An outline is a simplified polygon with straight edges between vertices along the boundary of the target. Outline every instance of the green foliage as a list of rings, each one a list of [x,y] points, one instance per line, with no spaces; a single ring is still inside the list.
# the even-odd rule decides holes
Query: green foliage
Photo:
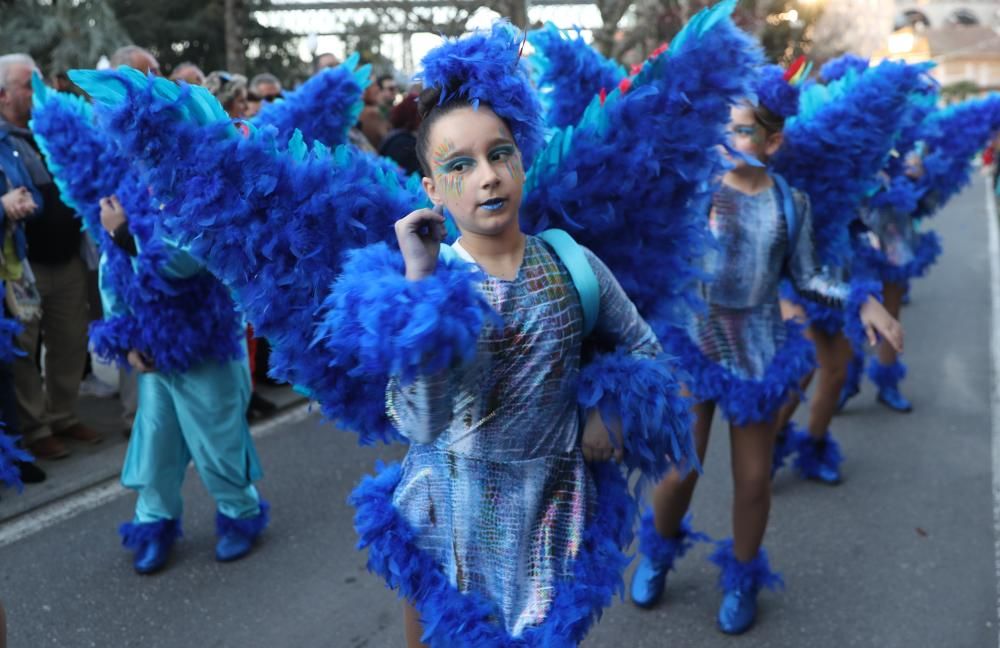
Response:
[[[131,43],[128,35],[105,0],[77,0],[72,2],[52,0],[7,0],[2,4],[0,26],[0,41],[3,45],[2,53],[23,52],[32,55],[44,72],[61,71],[76,67],[93,68],[102,55],[110,55],[116,48]]]

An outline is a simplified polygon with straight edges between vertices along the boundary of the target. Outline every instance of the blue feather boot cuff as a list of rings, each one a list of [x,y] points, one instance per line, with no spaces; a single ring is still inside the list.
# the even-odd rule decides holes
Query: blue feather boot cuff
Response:
[[[698,542],[707,542],[711,540],[707,535],[694,531],[691,525],[691,514],[686,515],[681,524],[678,535],[671,539],[664,538],[656,531],[652,509],[647,509],[641,519],[639,538],[640,562],[633,576],[630,589],[631,598],[638,607],[648,608],[656,604],[661,597],[665,586],[666,575],[673,567],[676,560],[682,557]]]
[[[150,574],[158,571],[166,565],[172,546],[176,540],[182,536],[180,521],[175,519],[166,519],[147,523],[123,523],[119,528],[119,534],[122,538],[122,545],[134,552],[133,567],[138,574]]]
[[[779,470],[784,467],[787,460],[797,451],[801,436],[805,434],[794,422],[789,422],[780,430],[776,438],[772,458],[772,466],[771,475],[772,479]]]
[[[906,366],[898,359],[892,365],[884,365],[876,361],[872,362],[868,370],[868,376],[878,388],[878,401],[893,410],[902,413],[912,412],[912,404],[900,393],[898,385],[906,377]]]
[[[270,505],[266,500],[260,499],[260,510],[257,515],[251,517],[236,519],[217,512],[216,519],[216,532],[219,537],[216,547],[216,559],[221,562],[227,562],[236,560],[248,554],[259,536],[268,525]]]
[[[807,434],[802,434],[797,440],[795,467],[803,478],[822,482],[829,485],[836,485],[840,483],[842,478],[839,467],[843,460],[843,456],[839,444],[828,430],[821,439],[816,439]]]
[[[755,558],[746,563],[738,561],[733,552],[733,540],[727,539],[718,542],[716,551],[710,556],[710,560],[720,568],[719,586],[724,595],[717,617],[718,628],[726,634],[740,634],[748,630],[755,623],[757,607],[757,595],[762,588],[776,590],[785,587],[781,575],[771,570],[766,552],[762,547]]]

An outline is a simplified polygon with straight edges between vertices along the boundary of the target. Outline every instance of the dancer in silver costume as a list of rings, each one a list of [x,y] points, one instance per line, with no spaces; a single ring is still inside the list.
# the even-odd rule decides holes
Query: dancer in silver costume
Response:
[[[594,486],[579,443],[581,415],[576,403],[583,336],[583,316],[570,275],[553,251],[540,238],[525,238],[524,259],[512,280],[486,275],[481,288],[503,321],[486,329],[479,338],[475,358],[465,367],[422,378],[402,389],[394,380],[388,393],[388,406],[398,429],[412,441],[392,503],[414,529],[419,547],[431,555],[461,591],[481,593],[499,604],[507,631],[514,637],[545,618],[555,592],[556,580],[572,578],[572,567],[595,502]],[[632,355],[654,357],[661,351],[658,341],[603,263],[587,254],[601,287],[600,314],[595,333],[613,346],[624,346]]]
[[[707,219],[718,249],[706,257],[705,268],[714,279],[703,287],[706,311],[693,314],[688,328],[663,337],[664,346],[692,376],[688,386],[696,401],[694,435],[699,455],[704,456],[716,403],[730,421],[734,491],[732,540],[721,541],[711,559],[721,568],[720,586],[725,594],[716,619],[720,630],[733,635],[746,631],[755,621],[757,596],[761,588],[781,586],[781,576],[771,571],[762,543],[770,508],[770,472],[778,409],[813,363],[813,347],[803,338],[800,324],[782,322],[777,285],[782,277],[789,278],[801,294],[833,307],[848,308],[851,287],[825,271],[817,260],[808,197],[795,190],[787,200],[788,185],[762,167],[749,164],[746,159],[768,160],[781,147],[784,118],[759,104],[733,107],[730,127],[732,148],[741,156],[723,179]],[[701,535],[694,533],[686,516],[698,477],[674,472],[654,490],[652,510],[643,517],[640,538],[641,562],[632,579],[632,601],[645,608],[654,605],[662,595],[667,572]],[[896,336],[895,323],[876,300],[870,297],[859,309],[865,327]],[[789,203],[796,214],[784,214]]]

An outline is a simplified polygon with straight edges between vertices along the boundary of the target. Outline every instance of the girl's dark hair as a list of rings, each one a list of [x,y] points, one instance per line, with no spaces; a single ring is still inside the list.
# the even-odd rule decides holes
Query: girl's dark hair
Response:
[[[785,124],[785,119],[779,115],[770,110],[762,104],[758,104],[753,107],[754,119],[769,135],[782,132]]]
[[[417,110],[421,119],[416,136],[416,151],[422,172],[425,177],[433,177],[432,172],[433,170],[428,160],[429,134],[435,122],[442,117],[455,109],[467,107],[472,105],[468,100],[449,91],[446,95],[454,97],[444,103],[440,103],[442,92],[440,88],[430,87],[423,90],[417,98]],[[513,132],[507,120],[497,115],[507,127],[509,131]],[[480,106],[489,105],[481,102]]]

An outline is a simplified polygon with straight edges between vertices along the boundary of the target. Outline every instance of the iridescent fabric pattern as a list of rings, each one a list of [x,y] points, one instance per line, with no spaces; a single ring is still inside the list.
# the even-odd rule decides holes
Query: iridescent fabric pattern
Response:
[[[583,337],[582,308],[569,274],[556,256],[540,239],[528,236],[522,266],[512,282],[488,276],[481,288],[503,320],[503,326],[489,326],[479,338],[475,360],[460,369],[421,378],[406,387],[391,380],[387,390],[387,409],[397,428],[412,441],[392,503],[415,531],[420,549],[432,556],[460,591],[482,593],[497,605],[498,622],[514,637],[544,619],[555,594],[555,581],[570,578],[586,524],[593,515],[596,495],[594,484],[579,447],[581,420],[576,401]],[[601,311],[594,334],[635,354],[653,357],[661,351],[659,344],[607,268],[587,252],[601,288]]]
[[[723,184],[715,195],[708,225],[718,245],[704,259],[704,271],[714,279],[703,284],[701,294],[707,308],[692,313],[686,331],[675,330],[665,340],[666,346],[694,376],[689,387],[698,399],[718,401],[727,417],[737,424],[765,421],[782,402],[774,395],[793,388],[812,360],[810,346],[803,343],[798,327],[783,322],[779,306],[779,283],[783,276],[789,278],[802,296],[835,307],[843,307],[849,295],[849,286],[821,265],[816,257],[809,203],[803,193],[793,193],[801,230],[794,250],[789,254],[788,232],[782,200],[776,187],[749,196]]]
[[[882,281],[902,284],[916,277],[923,276],[934,263],[942,251],[939,236],[933,231],[919,232],[918,222],[912,215],[893,208],[869,209],[862,211],[862,221],[869,230],[861,239],[856,248],[862,266],[879,277]]]

